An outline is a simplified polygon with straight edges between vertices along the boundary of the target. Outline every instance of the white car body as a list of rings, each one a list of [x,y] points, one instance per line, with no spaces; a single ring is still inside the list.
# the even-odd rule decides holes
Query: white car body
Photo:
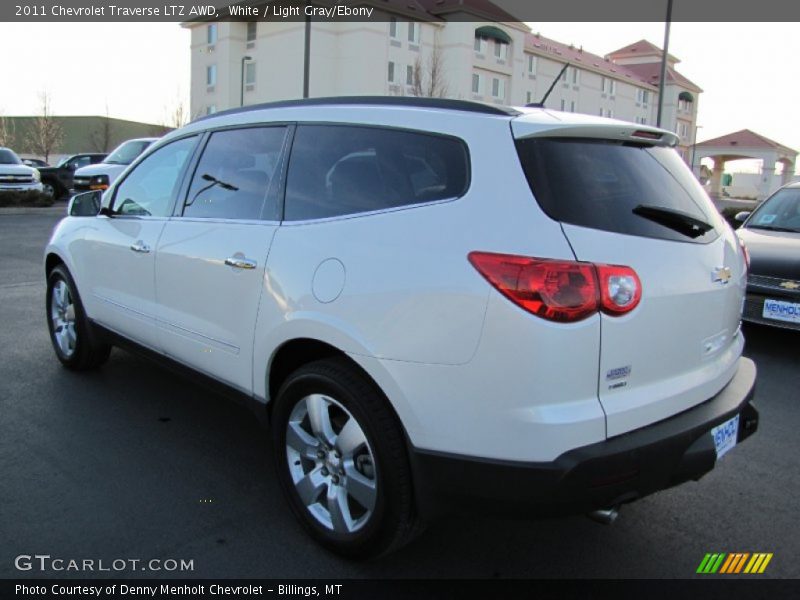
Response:
[[[73,179],[73,187],[77,192],[98,189],[107,189],[125,170],[133,161],[121,163],[109,162],[121,150],[127,145],[134,144],[139,144],[146,147],[159,139],[154,137],[152,138],[140,138],[128,140],[121,144],[107,157],[102,162],[79,168],[75,171]]]
[[[201,119],[156,142],[131,168],[173,140],[214,129],[265,123],[332,123],[418,130],[462,139],[469,150],[470,185],[462,197],[344,216],[303,221],[207,219],[166,216],[67,218],[60,223],[47,246],[48,265],[61,260],[72,274],[88,317],[98,325],[240,391],[263,406],[271,401],[270,377],[276,354],[289,342],[312,339],[337,349],[367,373],[389,400],[412,449],[422,453],[518,463],[548,463],[573,450],[601,443],[676,416],[720,394],[741,368],[744,340],[739,327],[747,272],[738,240],[718,215],[712,224],[720,234],[710,243],[688,243],[634,236],[562,223],[548,217],[537,204],[521,167],[513,139],[547,136],[628,140],[639,131],[659,136],[661,146],[673,142],[673,134],[640,125],[532,108],[507,115],[417,106],[321,103],[258,108]],[[482,277],[466,258],[475,251],[632,267],[641,279],[642,300],[632,312],[618,317],[598,312],[577,322],[559,323],[540,318],[515,306]],[[252,260],[256,267],[244,271],[225,265],[232,256]],[[114,197],[116,183],[104,194],[104,206]],[[724,267],[726,281],[715,281],[714,272]]]
[[[16,162],[11,164],[0,162],[0,192],[42,192],[42,186],[40,174],[37,169],[23,164],[13,151],[4,148],[0,148],[4,152],[10,153],[11,156],[16,158]]]

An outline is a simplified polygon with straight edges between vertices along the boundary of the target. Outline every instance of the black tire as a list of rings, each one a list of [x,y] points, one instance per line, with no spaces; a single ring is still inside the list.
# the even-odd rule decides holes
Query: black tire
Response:
[[[54,200],[58,200],[63,194],[62,189],[59,184],[51,180],[45,180],[42,182],[44,187],[43,194],[50,197]]]
[[[414,507],[411,473],[403,434],[399,422],[384,396],[366,376],[343,358],[316,361],[302,367],[289,376],[278,392],[272,412],[272,437],[278,478],[294,513],[310,535],[326,548],[349,558],[373,558],[397,549],[412,539],[421,529]],[[291,451],[287,448],[287,430],[291,418],[296,425],[297,415],[308,409],[308,398],[313,395],[320,395],[334,401],[325,408],[337,437],[324,459],[318,453],[314,459],[301,459]],[[310,496],[318,493],[318,502],[309,509],[301,498],[294,480],[307,469],[324,473],[332,454],[341,457],[341,478],[336,488],[329,480],[322,492],[310,492]],[[349,493],[352,485],[357,482],[352,471],[359,461],[376,486],[373,510],[366,510],[357,518],[357,514],[365,509]],[[356,531],[335,531],[332,524],[325,525],[311,510],[316,509],[317,514],[329,512],[331,524],[334,520],[330,496],[338,490],[344,490],[347,518],[337,520],[340,525],[348,518],[361,524]],[[367,441],[350,461],[338,443],[346,436],[339,436],[350,418],[354,418]],[[304,419],[307,431],[312,431],[309,411]],[[342,427],[336,432],[337,418]]]
[[[97,368],[107,361],[112,347],[98,338],[85,314],[76,286],[67,268],[63,265],[56,265],[49,274],[47,281],[46,315],[51,342],[57,357],[64,366],[73,370],[84,370]],[[71,322],[74,342],[65,349],[59,341],[59,335],[67,326],[58,326],[54,315],[64,316],[59,322]],[[63,289],[64,285],[72,308],[62,311],[54,297],[54,289]]]

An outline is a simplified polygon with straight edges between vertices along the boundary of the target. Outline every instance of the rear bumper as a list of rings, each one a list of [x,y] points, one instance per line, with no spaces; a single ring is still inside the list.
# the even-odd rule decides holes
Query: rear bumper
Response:
[[[425,517],[454,512],[480,512],[484,513],[547,516],[575,514],[625,503],[690,480],[697,480],[715,467],[717,453],[709,430],[739,414],[740,418],[737,443],[752,435],[758,427],[758,412],[750,403],[754,392],[756,369],[752,360],[741,358],[735,377],[716,396],[689,410],[649,426],[591,445],[570,450],[549,463],[525,463],[500,461],[414,450],[410,453],[419,510]]]

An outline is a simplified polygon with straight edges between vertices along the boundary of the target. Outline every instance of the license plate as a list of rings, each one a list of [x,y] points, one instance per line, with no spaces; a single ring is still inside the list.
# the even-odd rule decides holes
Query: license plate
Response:
[[[719,459],[736,445],[738,433],[739,415],[736,415],[735,417],[715,427],[711,430],[711,434],[714,441],[717,458]]]
[[[800,304],[772,299],[765,299],[762,314],[764,318],[781,321],[800,324]]]

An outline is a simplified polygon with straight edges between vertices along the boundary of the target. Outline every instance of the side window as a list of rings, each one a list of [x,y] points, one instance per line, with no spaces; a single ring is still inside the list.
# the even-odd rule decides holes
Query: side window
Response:
[[[91,156],[78,156],[70,161],[69,165],[70,169],[75,170],[91,164]]]
[[[150,216],[164,217],[171,213],[171,206],[180,185],[180,177],[193,151],[196,141],[196,135],[167,144],[146,157],[117,187],[113,203],[113,213],[121,215]]]
[[[238,219],[277,219],[277,175],[287,127],[259,127],[218,131],[211,135],[193,176],[183,213],[183,217]]]
[[[324,218],[380,210],[461,196],[466,191],[469,181],[468,155],[464,142],[452,138],[430,134],[369,127],[329,125],[298,126],[293,143],[286,188],[285,220],[290,221]]]

